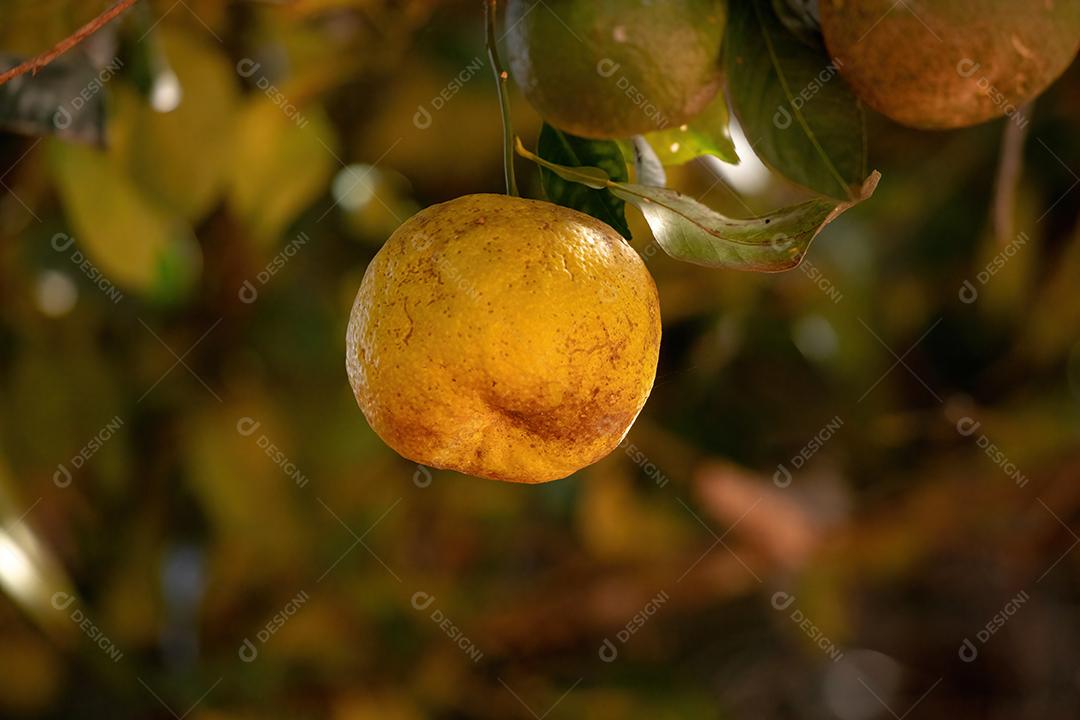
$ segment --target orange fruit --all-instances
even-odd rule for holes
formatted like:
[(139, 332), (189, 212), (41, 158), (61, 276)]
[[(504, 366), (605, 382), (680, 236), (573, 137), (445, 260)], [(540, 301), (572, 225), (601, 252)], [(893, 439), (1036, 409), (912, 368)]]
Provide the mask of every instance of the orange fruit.
[(1005, 115), (1015, 116), (1021, 106), (1043, 92), (1071, 63), (1080, 45), (1080, 3), (1073, 0), (1018, 2), (1014, 0), (937, 0), (933, 2), (895, 4), (894, 0), (820, 0), (821, 25), (828, 49), (857, 95), (870, 106), (899, 123), (918, 128), (953, 128), (971, 125)]
[(707, 107), (721, 85), (719, 58), (726, 21), (725, 4), (716, 0), (547, 0), (538, 4), (530, 0), (509, 0), (506, 16), (510, 68), (523, 93), (546, 121), (573, 134), (593, 138), (621, 138), (681, 126)]
[(655, 377), (661, 330), (657, 289), (642, 260), (611, 227), (589, 216), (551, 203), (478, 193), (427, 208), (405, 222), (392, 235), (367, 268), (353, 307), (347, 334), (347, 372), (358, 403), (374, 431), (398, 453), (418, 463), (487, 478), (532, 484), (562, 478), (606, 455), (619, 444), (643, 406)]

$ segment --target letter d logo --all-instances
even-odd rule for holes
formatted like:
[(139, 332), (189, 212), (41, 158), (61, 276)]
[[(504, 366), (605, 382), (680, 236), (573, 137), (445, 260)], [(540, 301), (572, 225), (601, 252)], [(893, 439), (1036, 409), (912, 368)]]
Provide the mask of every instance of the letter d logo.
[(609, 58), (603, 58), (598, 63), (596, 67), (596, 71), (601, 77), (610, 78), (621, 66), (620, 64)]
[(785, 130), (792, 125), (792, 117), (786, 108), (780, 106), (773, 117), (773, 123), (778, 129)]
[(426, 466), (418, 465), (413, 477), (413, 482), (417, 487), (424, 488), (429, 487), (433, 479), (432, 474)]
[(982, 423), (969, 417), (962, 417), (957, 423), (957, 431), (963, 436), (968, 437), (978, 430)]
[(416, 128), (424, 131), (432, 125), (432, 114), (422, 105), (420, 105), (413, 117), (413, 123)]
[(53, 479), (55, 485), (60, 488), (66, 488), (72, 483), (72, 475), (65, 465), (60, 464), (57, 470), (54, 474)]
[(258, 655), (258, 648), (248, 639), (246, 638), (238, 650), (238, 655), (243, 662), (249, 663), (254, 661)]
[(240, 301), (246, 304), (254, 303), (258, 297), (258, 290), (247, 280), (245, 280), (238, 292), (238, 297)]
[(428, 593), (419, 590), (418, 592), (414, 593), (411, 599), (411, 603), (416, 610), (425, 610), (432, 605), (435, 600), (434, 596)]
[(771, 603), (776, 610), (785, 610), (792, 605), (795, 599), (794, 595), (783, 591), (778, 591), (772, 596)]
[(67, 128), (71, 125), (72, 117), (69, 111), (65, 107), (61, 106), (54, 114), (53, 119), (53, 125), (58, 129), (62, 130)]
[(55, 592), (51, 599), (52, 606), (57, 610), (66, 610), (74, 601), (74, 596), (68, 593), (62, 592)]
[(956, 65), (956, 70), (959, 75), (965, 78), (969, 78), (980, 69), (980, 64), (968, 58), (964, 58)]
[(70, 248), (75, 239), (63, 233), (56, 233), (50, 241), (53, 248), (59, 252), (63, 252)]
[(261, 423), (249, 417), (243, 417), (238, 422), (236, 427), (239, 434), (246, 437), (251, 436), (261, 425)]
[(244, 78), (249, 78), (257, 72), (262, 65), (249, 58), (244, 58), (237, 63), (236, 70), (239, 75)]
[(786, 488), (791, 484), (792, 476), (790, 472), (784, 464), (779, 464), (777, 470), (774, 474), (773, 479), (775, 485), (780, 488)]

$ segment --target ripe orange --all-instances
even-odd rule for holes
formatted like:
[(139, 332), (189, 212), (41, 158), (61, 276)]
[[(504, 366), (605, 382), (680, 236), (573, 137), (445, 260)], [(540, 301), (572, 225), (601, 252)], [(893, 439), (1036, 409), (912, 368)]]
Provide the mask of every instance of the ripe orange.
[(347, 335), (347, 370), (357, 401), (375, 432), (401, 455), (420, 463), (487, 478), (534, 484), (564, 477), (610, 453), (621, 441), (648, 397), (655, 376), (661, 329), (657, 289), (642, 260), (611, 227), (587, 215), (545, 202), (480, 193), (424, 209), (399, 227), (368, 266), (353, 307)]

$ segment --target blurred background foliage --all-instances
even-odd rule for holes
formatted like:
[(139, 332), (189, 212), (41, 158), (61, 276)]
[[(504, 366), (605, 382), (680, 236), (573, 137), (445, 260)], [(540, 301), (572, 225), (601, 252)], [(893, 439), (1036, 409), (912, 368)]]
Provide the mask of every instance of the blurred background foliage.
[[(921, 133), (870, 117), (871, 165), (884, 175), (876, 195), (827, 229), (801, 269), (774, 276), (717, 271), (669, 261), (653, 244), (640, 214), (627, 208), (635, 243), (658, 282), (665, 332), (656, 389), (623, 449), (571, 478), (538, 487), (513, 486), (420, 468), (396, 456), (369, 431), (345, 380), (343, 350), (348, 310), (366, 264), (396, 225), (418, 209), (465, 193), (502, 191), (499, 117), (477, 2), (306, 0), (289, 2), (144, 1), (66, 62), (95, 76), (121, 60), (92, 101), (102, 105), (57, 136), (0, 133), (0, 716), (9, 717), (374, 718), (475, 717), (730, 718), (899, 716), (918, 701), (917, 717), (1074, 718), (1080, 711), (1078, 579), (1080, 343), (1080, 239), (1078, 235), (1080, 78), (1075, 67), (1032, 107), (1011, 222), (1028, 238), (983, 285), (976, 277), (1012, 240), (993, 231), (995, 177), (1005, 120), (955, 132)], [(702, 160), (668, 169), (670, 184), (733, 216), (764, 212), (802, 196), (740, 151), (740, 167)], [(100, 4), (58, 0), (0, 2), (0, 51), (21, 58), (41, 52), (101, 10)], [(1022, 590), (1031, 599), (965, 663), (957, 651)], [(836, 662), (771, 597), (787, 591), (819, 633), (844, 651)], [(541, 122), (514, 92), (515, 131), (532, 144)], [(443, 616), (482, 654), (475, 662), (438, 623)], [(519, 165), (524, 192), (542, 196), (535, 167)], [(956, 431), (965, 416), (982, 423), (971, 437)], [(959, 299), (965, 279), (979, 290), (974, 304)], [(113, 660), (81, 618), (123, 655)], [(834, 426), (804, 464), (792, 460)], [(991, 440), (1008, 462), (984, 453), (978, 438)], [(601, 658), (605, 638), (619, 648), (613, 663)], [(641, 628), (627, 625), (660, 596)], [(781, 464), (793, 473), (790, 485), (773, 482)]]

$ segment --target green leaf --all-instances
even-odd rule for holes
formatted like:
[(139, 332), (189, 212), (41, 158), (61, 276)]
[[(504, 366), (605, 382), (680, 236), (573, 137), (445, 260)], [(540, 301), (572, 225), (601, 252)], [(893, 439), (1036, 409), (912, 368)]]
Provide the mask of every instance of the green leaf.
[(778, 272), (798, 267), (812, 241), (825, 226), (847, 209), (871, 196), (881, 175), (875, 171), (865, 182), (855, 200), (839, 202), (821, 197), (756, 218), (731, 219), (674, 190), (637, 185), (613, 183), (610, 189), (615, 195), (638, 206), (644, 215), (661, 247), (673, 258), (698, 265), (764, 272)]
[(818, 193), (839, 199), (855, 199), (866, 174), (866, 135), (863, 108), (839, 75), (839, 68), (829, 57), (819, 39), (812, 47), (797, 38), (777, 20), (770, 3), (750, 0), (733, 0), (725, 45), (725, 59), (733, 108), (751, 145), (764, 162), (789, 179)]
[[(743, 219), (729, 218), (674, 190), (607, 180), (605, 186), (614, 195), (639, 207), (650, 226), (657, 241), (667, 253), (678, 260), (706, 266), (766, 272), (778, 272), (796, 267), (802, 260), (812, 241), (823, 228), (846, 210), (872, 195), (881, 176), (875, 171), (863, 182), (857, 195), (851, 200), (837, 201), (821, 197), (759, 217)], [(517, 153), (569, 180), (586, 184), (596, 184), (598, 168), (571, 168), (559, 167), (529, 152), (517, 141)]]
[(629, 240), (631, 235), (625, 216), (624, 201), (601, 189), (608, 179), (628, 180), (626, 161), (617, 143), (613, 141), (585, 139), (572, 135), (545, 123), (540, 131), (537, 154), (556, 165), (579, 169), (595, 178), (591, 183), (567, 177), (558, 170), (542, 166), (540, 170), (542, 186), (546, 196), (551, 202), (586, 213), (608, 224)]
[(687, 124), (650, 133), (645, 136), (664, 165), (676, 165), (688, 162), (699, 156), (712, 155), (730, 163), (738, 163), (739, 159), (729, 133), (729, 116), (726, 101), (722, 93), (718, 93), (715, 99), (696, 117)]

